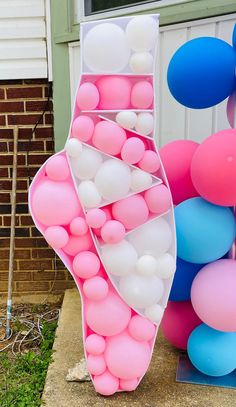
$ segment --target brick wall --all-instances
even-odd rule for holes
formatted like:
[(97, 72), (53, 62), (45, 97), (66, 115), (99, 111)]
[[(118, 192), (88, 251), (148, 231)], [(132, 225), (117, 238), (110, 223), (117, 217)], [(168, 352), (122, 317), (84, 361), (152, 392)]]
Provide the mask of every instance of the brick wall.
[[(54, 253), (47, 245), (44, 239), (36, 229), (28, 212), (28, 196), (27, 192), (31, 179), (42, 164), (54, 152), (52, 102), (50, 85), (44, 80), (26, 80), (22, 81), (0, 81), (0, 294), (7, 293), (8, 261), (9, 251), (11, 212), (10, 196), (11, 191), (13, 136), (13, 125), (19, 126), (17, 186), (16, 226), (14, 274), (14, 295), (22, 295), (36, 293), (45, 294), (49, 292), (56, 294), (62, 293), (64, 289), (73, 286), (73, 282), (61, 262), (55, 258)], [(32, 131), (37, 123), (36, 130)]]

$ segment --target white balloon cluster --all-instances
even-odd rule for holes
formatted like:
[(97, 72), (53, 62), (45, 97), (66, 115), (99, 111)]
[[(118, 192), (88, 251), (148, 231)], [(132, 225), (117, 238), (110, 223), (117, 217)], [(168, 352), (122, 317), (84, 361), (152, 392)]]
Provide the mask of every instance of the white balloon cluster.
[(152, 185), (153, 180), (151, 175), (139, 169), (135, 169), (122, 161), (113, 158), (109, 158), (104, 154), (91, 147), (83, 145), (77, 138), (72, 138), (67, 141), (65, 148), (70, 159), (72, 171), (77, 181), (79, 196), (83, 205), (87, 209), (96, 207), (104, 203), (112, 202), (125, 197), (130, 193), (139, 192), (148, 188)]
[(101, 257), (107, 272), (110, 274), (124, 300), (132, 307), (138, 310), (154, 322), (158, 323), (161, 319), (164, 311), (160, 303), (165, 293), (166, 287), (164, 281), (172, 277), (175, 271), (175, 258), (169, 253), (172, 243), (172, 234), (171, 229), (166, 219), (162, 218), (158, 218), (145, 224), (129, 233), (125, 240), (117, 244), (107, 244), (101, 247)]
[(137, 16), (128, 21), (125, 31), (117, 23), (101, 23), (94, 26), (87, 32), (83, 41), (83, 50), (84, 62), (86, 66), (90, 71), (98, 73), (115, 73), (123, 71), (124, 69), (128, 70), (128, 65), (132, 72), (138, 74), (145, 74), (151, 72), (153, 64), (153, 52), (157, 38), (157, 25), (155, 19), (149, 16)]
[(153, 114), (148, 112), (134, 113), (136, 112), (128, 111), (120, 111), (116, 116), (116, 122), (121, 126), (128, 129), (134, 129), (139, 133), (142, 135), (146, 136), (151, 134), (153, 130), (154, 126), (154, 121)]

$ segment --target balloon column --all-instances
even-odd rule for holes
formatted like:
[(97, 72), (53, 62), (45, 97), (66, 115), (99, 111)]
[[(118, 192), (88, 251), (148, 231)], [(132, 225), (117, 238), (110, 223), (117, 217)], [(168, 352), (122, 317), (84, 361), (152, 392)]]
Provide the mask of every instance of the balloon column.
[[(186, 349), (192, 363), (199, 371), (210, 376), (221, 376), (226, 375), (236, 369), (236, 294), (235, 226), (234, 208), (236, 204), (236, 129), (226, 129), (210, 136), (200, 145), (194, 142), (186, 140), (175, 141), (163, 147), (160, 152), (172, 193), (175, 210), (177, 238), (177, 268), (166, 312), (162, 322), (162, 328), (165, 336), (172, 344), (181, 349)], [(169, 64), (168, 73), (168, 85), (173, 96), (185, 106), (198, 109), (213, 106), (229, 96), (227, 111), (230, 124), (234, 126), (236, 80), (235, 76), (236, 60), (236, 52), (234, 48), (220, 39), (204, 37), (189, 41), (177, 50)]]
[(64, 150), (55, 155), (46, 162), (35, 177), (30, 189), (30, 209), (36, 225), (70, 271), (80, 291), (83, 302), (83, 317), (85, 348), (88, 369), (97, 392), (107, 396), (119, 391), (131, 391), (137, 387), (149, 365), (157, 330), (166, 306), (176, 266), (175, 241), (175, 231), (172, 201), (164, 170), (154, 140), (155, 101), (153, 83), (153, 73), (158, 31), (158, 15), (122, 18), (101, 22), (81, 24), (82, 64), (82, 74), (76, 97), (69, 135)]

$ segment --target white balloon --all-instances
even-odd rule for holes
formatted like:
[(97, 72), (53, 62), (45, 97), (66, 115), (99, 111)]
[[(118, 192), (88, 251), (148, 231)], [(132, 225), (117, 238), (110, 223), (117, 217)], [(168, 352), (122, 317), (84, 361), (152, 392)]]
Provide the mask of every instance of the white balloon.
[(140, 309), (146, 308), (154, 304), (160, 300), (163, 294), (164, 290), (164, 286), (162, 280), (155, 276), (151, 276), (147, 277), (135, 274), (132, 274), (125, 277), (121, 278), (120, 283), (120, 291), (121, 295), (126, 302), (132, 307)]
[(70, 138), (66, 143), (65, 148), (66, 151), (69, 156), (74, 158), (77, 157), (81, 154), (83, 148), (82, 144), (78, 139), (74, 138)]
[(130, 59), (130, 64), (129, 62), (132, 71), (135, 73), (140, 74), (146, 74), (151, 72), (153, 67), (153, 57), (151, 53), (147, 52), (139, 52), (132, 54), (132, 55)]
[(152, 133), (154, 126), (154, 119), (152, 114), (147, 112), (143, 112), (138, 114), (137, 121), (135, 127), (136, 131), (141, 134), (144, 135), (148, 135), (151, 133)]
[(141, 256), (145, 254), (149, 254), (157, 258), (167, 252), (171, 245), (172, 241), (172, 234), (171, 229), (169, 225), (166, 220), (162, 218), (158, 218), (151, 222), (149, 222), (143, 225), (129, 234), (129, 240), (136, 250), (139, 256)]
[(157, 269), (157, 263), (156, 258), (150, 255), (142, 255), (138, 260), (136, 267), (137, 272), (142, 275), (147, 276), (153, 275), (156, 273)]
[(101, 202), (101, 197), (94, 183), (95, 182), (89, 181), (91, 180), (87, 180), (81, 182), (78, 187), (78, 192), (81, 203), (85, 208), (93, 208), (99, 206)]
[(84, 39), (83, 46), (84, 59), (85, 63), (90, 70), (97, 73), (111, 73), (120, 72), (128, 63), (130, 52), (124, 31), (117, 25), (112, 23), (101, 23), (90, 29)]
[(110, 245), (108, 244), (103, 246), (101, 250), (101, 257), (105, 267), (106, 271), (111, 274), (117, 276), (123, 276), (134, 271), (137, 260), (137, 254), (135, 250), (131, 244), (128, 241), (124, 240), (116, 244)]
[(77, 158), (73, 158), (71, 162), (73, 171), (76, 177), (81, 180), (86, 180), (91, 179), (94, 177), (102, 163), (102, 155), (98, 152), (92, 149), (86, 148), (84, 148), (82, 152)]
[(164, 308), (158, 304), (155, 304), (145, 309), (145, 315), (146, 315), (148, 319), (152, 320), (154, 322), (159, 323), (162, 319), (164, 312)]
[(137, 116), (135, 112), (129, 111), (120, 111), (116, 116), (116, 122), (121, 126), (126, 128), (131, 129), (135, 126), (137, 120)]
[(166, 253), (161, 256), (157, 258), (157, 274), (160, 278), (165, 279), (167, 279), (173, 276), (176, 269), (176, 263), (174, 258), (171, 254), (167, 253)]
[(154, 47), (157, 40), (157, 29), (158, 29), (156, 21), (152, 17), (148, 16), (138, 16), (131, 19), (127, 25), (126, 29), (126, 33), (129, 45), (133, 50), (138, 51), (149, 51)]
[(127, 195), (130, 189), (131, 179), (131, 173), (128, 165), (120, 161), (113, 159), (109, 159), (103, 163), (97, 172), (95, 179), (95, 183), (97, 187), (99, 192), (102, 196), (104, 198), (108, 200), (116, 200), (121, 198)]
[(148, 173), (139, 169), (136, 169), (132, 171), (131, 176), (131, 188), (133, 192), (138, 192), (149, 188), (152, 184), (152, 176)]

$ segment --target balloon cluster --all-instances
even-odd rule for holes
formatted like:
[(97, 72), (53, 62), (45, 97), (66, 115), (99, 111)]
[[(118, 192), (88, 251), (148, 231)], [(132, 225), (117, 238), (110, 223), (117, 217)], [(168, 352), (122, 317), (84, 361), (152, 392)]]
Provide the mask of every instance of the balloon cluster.
[[(234, 243), (236, 230), (234, 212), (232, 208), (236, 206), (236, 129), (226, 129), (210, 136), (201, 144), (186, 140), (175, 141), (165, 146), (159, 151), (171, 188), (175, 210), (178, 255), (177, 268), (166, 312), (163, 319), (162, 328), (165, 336), (172, 344), (181, 349), (187, 349), (190, 360), (197, 369), (210, 376), (223, 376), (233, 371), (236, 367), (236, 356), (235, 352), (236, 340), (236, 263), (235, 256), (229, 256), (231, 248)], [(168, 70), (168, 84), (172, 95), (185, 106), (199, 109), (215, 105), (229, 96), (228, 111), (229, 123), (233, 125), (234, 94), (230, 96), (236, 89), (235, 69), (236, 65), (236, 52), (234, 48), (220, 39), (207, 37), (191, 40), (178, 49), (170, 62)]]
[[(172, 201), (166, 178), (154, 140), (154, 105), (152, 64), (157, 33), (157, 19), (149, 16), (141, 16), (133, 18), (118, 19), (113, 23), (90, 23), (83, 25), (82, 33), (83, 67), (86, 72), (82, 77), (77, 93), (69, 136), (64, 150), (48, 160), (40, 170), (31, 186), (30, 206), (36, 225), (67, 266), (80, 290), (83, 301), (84, 332), (87, 366), (97, 391), (106, 396), (122, 390), (130, 391), (135, 389), (148, 367), (157, 330), (165, 308), (176, 266), (175, 242)], [(128, 65), (136, 75), (116, 75)]]

